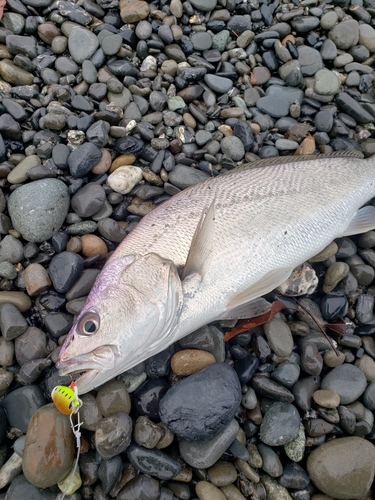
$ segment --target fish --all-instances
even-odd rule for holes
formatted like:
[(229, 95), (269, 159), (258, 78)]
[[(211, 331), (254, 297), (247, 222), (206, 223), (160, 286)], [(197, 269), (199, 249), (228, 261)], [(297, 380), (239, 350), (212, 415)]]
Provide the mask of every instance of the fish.
[(98, 276), (60, 351), (56, 366), (61, 376), (79, 374), (76, 382), (80, 395), (88, 392), (163, 350), (186, 335), (215, 320), (252, 317), (256, 300), (276, 288), (288, 278), (294, 268), (318, 253), (337, 237), (362, 233), (375, 228), (375, 206), (365, 204), (375, 196), (375, 157), (364, 159), (359, 152), (348, 151), (329, 155), (278, 157), (254, 162), (197, 184), (180, 192), (147, 214), (116, 248)]

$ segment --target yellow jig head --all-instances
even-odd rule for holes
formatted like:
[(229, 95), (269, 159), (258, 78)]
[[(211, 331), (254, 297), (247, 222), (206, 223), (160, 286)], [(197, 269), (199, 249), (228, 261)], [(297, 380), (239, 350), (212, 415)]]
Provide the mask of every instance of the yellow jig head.
[(51, 396), (54, 403), (57, 409), (62, 413), (66, 415), (76, 414), (82, 405), (82, 400), (78, 396), (78, 392), (76, 384), (72, 382), (69, 387), (65, 386), (56, 386), (52, 391)]
[[(82, 423), (80, 420), (79, 410), (83, 404), (82, 400), (78, 396), (78, 389), (75, 383), (73, 382), (68, 386), (57, 386), (52, 390), (51, 397), (57, 409), (62, 413), (69, 416), (72, 430), (75, 437), (76, 438), (77, 454), (74, 466), (71, 473), (69, 482), (65, 490), (61, 499), (62, 500), (64, 499), (71, 486), (74, 475), (76, 471), (79, 459), (80, 453), (81, 434), (80, 429)], [(76, 415), (77, 424), (73, 422), (73, 415)]]

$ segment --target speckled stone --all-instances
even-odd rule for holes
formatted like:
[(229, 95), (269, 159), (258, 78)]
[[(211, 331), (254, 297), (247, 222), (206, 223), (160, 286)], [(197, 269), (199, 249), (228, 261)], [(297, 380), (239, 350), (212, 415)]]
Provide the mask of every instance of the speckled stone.
[(61, 227), (68, 212), (70, 200), (67, 187), (62, 181), (55, 179), (42, 179), (25, 184), (14, 191), (9, 198), (8, 205), (9, 214), (14, 228), (18, 230), (27, 241), (40, 242), (47, 240), (53, 236)]

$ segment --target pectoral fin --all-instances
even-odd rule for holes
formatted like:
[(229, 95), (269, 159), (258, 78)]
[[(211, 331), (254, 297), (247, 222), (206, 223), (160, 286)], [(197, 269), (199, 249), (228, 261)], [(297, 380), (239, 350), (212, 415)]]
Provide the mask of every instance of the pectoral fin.
[(203, 213), (194, 233), (186, 263), (182, 273), (181, 279), (183, 280), (188, 276), (195, 273), (203, 277), (204, 273), (204, 265), (212, 249), (215, 228), (214, 215), (214, 202), (212, 202), (207, 211)]
[(227, 310), (231, 311), (242, 306), (259, 297), (266, 294), (277, 287), (287, 279), (290, 275), (293, 270), (292, 268), (282, 268), (280, 269), (276, 269), (266, 274), (261, 280), (250, 287), (250, 288), (243, 291), (232, 299), (227, 306)]
[(342, 235), (343, 236), (347, 236), (364, 233), (370, 230), (375, 229), (375, 206), (365, 206), (357, 211), (351, 221), (349, 225)]
[(228, 320), (231, 319), (244, 319), (253, 318), (264, 314), (268, 312), (271, 308), (271, 303), (265, 299), (260, 297), (256, 299), (225, 312), (220, 318)]

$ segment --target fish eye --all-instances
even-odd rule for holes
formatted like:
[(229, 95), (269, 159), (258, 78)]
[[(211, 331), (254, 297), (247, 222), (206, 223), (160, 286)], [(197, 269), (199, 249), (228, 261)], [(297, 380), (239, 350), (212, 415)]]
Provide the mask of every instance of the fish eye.
[(85, 314), (84, 314), (80, 320), (78, 324), (77, 329), (78, 333), (82, 334), (83, 335), (92, 335), (96, 333), (99, 329), (100, 321), (99, 315), (93, 312), (89, 312)]

